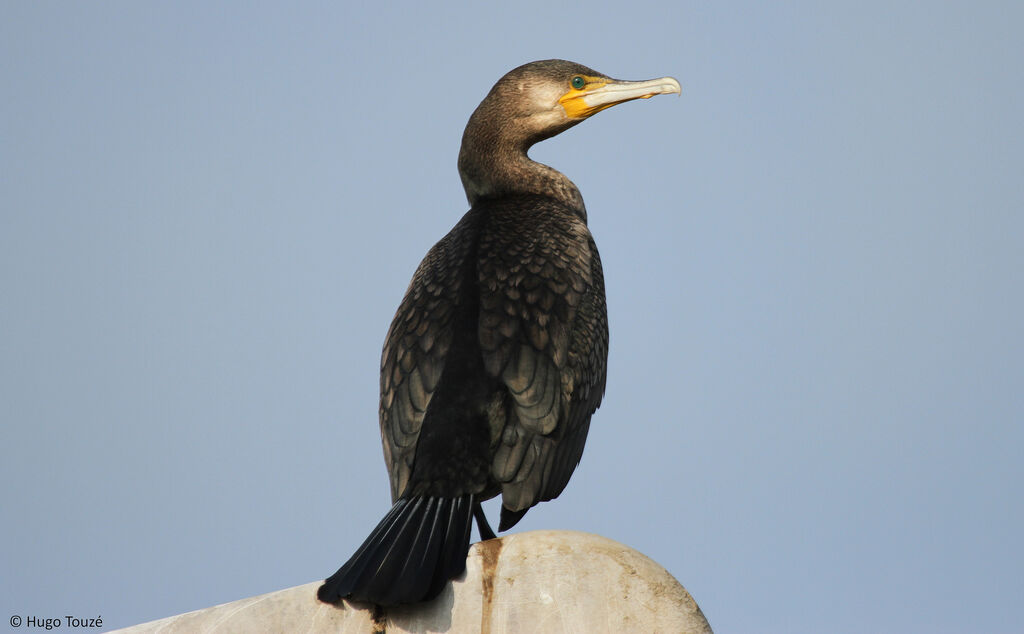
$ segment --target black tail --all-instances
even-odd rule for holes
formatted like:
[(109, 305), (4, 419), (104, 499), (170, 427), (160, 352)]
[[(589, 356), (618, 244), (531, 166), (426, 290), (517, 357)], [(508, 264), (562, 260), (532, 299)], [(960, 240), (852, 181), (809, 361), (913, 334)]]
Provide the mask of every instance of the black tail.
[(469, 546), (474, 502), (472, 494), (456, 498), (423, 498), (399, 499), (354, 555), (318, 589), (318, 599), (328, 603), (337, 603), (344, 598), (386, 606), (425, 601), (437, 596), (449, 580), (464, 572)]

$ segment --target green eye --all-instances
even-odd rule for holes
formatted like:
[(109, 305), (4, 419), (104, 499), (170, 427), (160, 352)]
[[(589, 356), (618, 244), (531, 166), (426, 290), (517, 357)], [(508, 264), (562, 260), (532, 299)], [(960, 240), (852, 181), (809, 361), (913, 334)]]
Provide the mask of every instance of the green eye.
[(585, 79), (581, 76), (576, 76), (571, 79), (571, 85), (574, 89), (581, 90), (585, 85)]

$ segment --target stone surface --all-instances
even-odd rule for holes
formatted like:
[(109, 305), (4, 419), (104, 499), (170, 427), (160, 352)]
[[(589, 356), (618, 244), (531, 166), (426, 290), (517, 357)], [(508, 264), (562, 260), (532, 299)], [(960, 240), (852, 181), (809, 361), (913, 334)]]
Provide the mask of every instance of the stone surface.
[(571, 633), (630, 632), (703, 633), (712, 631), (692, 597), (663, 567), (633, 549), (600, 536), (570, 531), (533, 531), (474, 544), (469, 553), (466, 575), (455, 580), (431, 603), (382, 610), (347, 602), (337, 607), (318, 602), (315, 595), (320, 581), (123, 629), (120, 633), (167, 633), (338, 632), (349, 633), (478, 632), (485, 633), (548, 632)]

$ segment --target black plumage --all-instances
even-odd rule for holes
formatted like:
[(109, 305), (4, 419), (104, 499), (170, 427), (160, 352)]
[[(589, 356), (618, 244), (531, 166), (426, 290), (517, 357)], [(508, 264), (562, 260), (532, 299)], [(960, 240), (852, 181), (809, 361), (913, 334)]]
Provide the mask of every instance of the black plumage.
[(523, 65), (501, 78), (473, 114), (463, 136), (458, 168), (472, 209), (423, 259), (396, 313), (384, 345), (381, 368), (380, 423), (394, 506), (352, 558), (318, 590), (319, 599), (333, 603), (345, 598), (387, 606), (431, 599), (464, 570), (474, 514), (483, 538), (493, 537), (479, 502), (502, 494), (501, 531), (511, 528), (534, 504), (559, 496), (580, 460), (592, 415), (601, 402), (605, 387), (608, 335), (603, 275), (597, 248), (587, 226), (584, 203), (576, 186), (560, 172), (527, 158), (529, 147), (574, 125), (598, 111), (622, 101), (680, 90), (671, 77), (643, 82), (619, 82), (573, 62), (550, 60)]

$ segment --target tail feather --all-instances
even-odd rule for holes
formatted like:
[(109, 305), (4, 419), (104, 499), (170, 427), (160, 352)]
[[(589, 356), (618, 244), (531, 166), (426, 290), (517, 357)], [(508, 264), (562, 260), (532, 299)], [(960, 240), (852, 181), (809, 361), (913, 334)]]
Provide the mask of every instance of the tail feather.
[(391, 530), (387, 531), (373, 549), (369, 550), (363, 560), (364, 566), (355, 583), (355, 587), (363, 592), (366, 596), (376, 598), (372, 602), (387, 605), (400, 602), (392, 599), (397, 587), (403, 580), (401, 573), (412, 552), (421, 545), (414, 540), (423, 520), (423, 512), (427, 501), (423, 498), (412, 499), (405, 512), (401, 513)]
[(456, 498), (415, 498), (398, 500), (352, 557), (318, 589), (318, 598), (324, 602), (337, 603), (344, 598), (387, 606), (429, 600), (438, 595), (449, 580), (461, 574), (464, 569), (468, 551), (472, 517), (473, 495)]
[(448, 516), (445, 528), (445, 533), (448, 537), (441, 541), (438, 563), (434, 570), (434, 576), (431, 582), (431, 587), (436, 589), (430, 597), (436, 596), (444, 587), (449, 580), (459, 575), (464, 571), (469, 548), (472, 519), (473, 495), (452, 499), (453, 505), (452, 511)]
[[(395, 564), (400, 566), (400, 570), (394, 574), (381, 572), (377, 578), (394, 578), (394, 584), (389, 588), (382, 588), (386, 595), (380, 600), (388, 602), (394, 597), (413, 596), (420, 592), (418, 570), (434, 570), (436, 563), (438, 549), (434, 540), (434, 527), (441, 518), (433, 512), (437, 505), (435, 497), (426, 500), (426, 521), (419, 524), (407, 555), (404, 559), (400, 557), (394, 557)], [(392, 552), (396, 552), (396, 546), (392, 545)]]
[[(322, 600), (333, 603), (349, 595), (365, 575), (367, 567), (375, 558), (376, 552), (382, 544), (388, 544), (394, 538), (395, 526), (402, 519), (403, 511), (407, 511), (408, 500), (399, 500), (375, 528), (352, 557), (333, 575), (325, 583), (318, 591), (318, 597)], [(324, 598), (334, 596), (335, 598)]]

